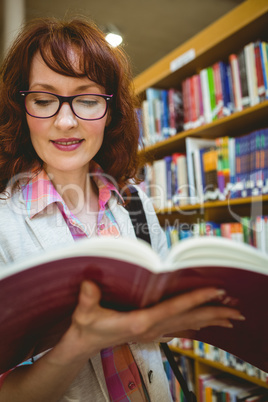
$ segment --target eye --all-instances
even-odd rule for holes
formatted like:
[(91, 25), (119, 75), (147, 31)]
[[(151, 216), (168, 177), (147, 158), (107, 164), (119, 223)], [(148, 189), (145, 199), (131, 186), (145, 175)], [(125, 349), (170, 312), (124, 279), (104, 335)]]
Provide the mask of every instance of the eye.
[(26, 101), (28, 104), (32, 105), (32, 107), (44, 108), (58, 103), (58, 99), (54, 96), (49, 94), (37, 93), (32, 93), (27, 96)]
[(98, 101), (90, 99), (79, 99), (75, 102), (82, 106), (89, 107), (93, 107), (97, 105), (98, 105)]
[(42, 107), (48, 106), (54, 103), (55, 101), (56, 100), (41, 99), (37, 99), (33, 101), (35, 105)]
[(78, 96), (78, 97), (74, 99), (74, 103), (73, 106), (76, 107), (88, 109), (93, 109), (101, 107), (103, 105), (105, 105), (105, 101), (102, 97), (91, 95), (81, 95), (83, 96)]

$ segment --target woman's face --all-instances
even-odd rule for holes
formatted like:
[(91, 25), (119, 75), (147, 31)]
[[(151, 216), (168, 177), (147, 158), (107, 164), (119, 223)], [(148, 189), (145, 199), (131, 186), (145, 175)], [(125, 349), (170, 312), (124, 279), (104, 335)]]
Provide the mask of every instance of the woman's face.
[[(107, 113), (102, 119), (90, 121), (80, 119), (74, 115), (68, 103), (63, 103), (58, 113), (53, 117), (42, 119), (26, 115), (32, 143), (35, 150), (44, 163), (46, 171), (53, 174), (60, 173), (71, 174), (75, 172), (80, 174), (89, 172), (89, 164), (101, 147), (103, 140), (105, 127), (107, 120)], [(83, 93), (104, 94), (106, 89), (85, 77), (80, 78), (64, 76), (57, 73), (50, 69), (45, 63), (38, 52), (33, 59), (30, 71), (29, 82), (29, 90), (34, 91), (45, 91), (64, 96), (78, 95)], [(70, 52), (75, 64), (78, 57), (74, 52)]]

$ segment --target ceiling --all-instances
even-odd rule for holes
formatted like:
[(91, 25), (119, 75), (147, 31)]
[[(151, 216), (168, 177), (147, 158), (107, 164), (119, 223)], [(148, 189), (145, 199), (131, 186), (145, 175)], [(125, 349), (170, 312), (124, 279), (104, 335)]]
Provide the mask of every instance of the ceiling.
[[(25, 0), (26, 21), (36, 17), (54, 16), (58, 18), (83, 15), (91, 18), (101, 27), (111, 24), (116, 26), (124, 38), (124, 47), (131, 59), (134, 75), (138, 74), (188, 39), (244, 1), (241, 0), (119, 0)], [(8, 0), (0, 0), (0, 33), (1, 53), (3, 53), (3, 35), (2, 31), (4, 22), (3, 9), (3, 2)]]

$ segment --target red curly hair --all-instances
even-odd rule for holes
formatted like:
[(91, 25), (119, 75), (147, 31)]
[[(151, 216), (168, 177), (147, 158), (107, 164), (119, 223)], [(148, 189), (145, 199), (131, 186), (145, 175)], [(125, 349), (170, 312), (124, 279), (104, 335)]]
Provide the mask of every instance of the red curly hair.
[[(138, 163), (138, 148), (139, 132), (135, 109), (137, 103), (134, 93), (132, 77), (129, 61), (123, 50), (119, 48), (112, 48), (106, 41), (103, 34), (94, 24), (82, 19), (74, 19), (70, 21), (62, 21), (52, 18), (33, 20), (23, 28), (14, 43), (4, 61), (0, 73), (0, 194), (4, 191), (11, 177), (35, 167), (39, 170), (43, 163), (35, 152), (31, 142), (23, 104), (18, 91), (29, 89), (29, 72), (34, 55), (39, 52), (49, 68), (58, 73), (66, 76), (79, 77), (87, 76), (91, 80), (104, 87), (107, 94), (114, 94), (110, 111), (111, 119), (110, 124), (106, 127), (102, 146), (94, 159), (103, 168), (104, 172), (112, 176), (121, 188), (127, 184), (130, 178), (136, 178)], [(76, 71), (68, 57), (68, 50), (71, 46), (79, 49), (80, 57), (80, 72)]]

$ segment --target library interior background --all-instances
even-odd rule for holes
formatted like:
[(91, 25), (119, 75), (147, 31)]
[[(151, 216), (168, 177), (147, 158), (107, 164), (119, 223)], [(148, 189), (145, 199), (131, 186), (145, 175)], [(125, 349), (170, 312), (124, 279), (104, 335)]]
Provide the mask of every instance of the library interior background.
[[(62, 18), (83, 15), (95, 21), (105, 34), (112, 33), (122, 38), (121, 45), (130, 57), (134, 76), (134, 84), (140, 103), (137, 113), (140, 125), (140, 152), (147, 162), (141, 169), (143, 190), (151, 197), (170, 246), (189, 237), (198, 236), (220, 236), (229, 238), (234, 242), (243, 242), (263, 253), (268, 254), (268, 19), (268, 0), (138, 0), (132, 1), (88, 0), (1, 0), (0, 5), (0, 62), (5, 54), (22, 23), (37, 17), (52, 16)], [(190, 389), (194, 391), (199, 401), (268, 401), (268, 356), (265, 367), (259, 367), (221, 348), (200, 341), (181, 338), (172, 340), (170, 347)], [(163, 361), (174, 401), (184, 401), (184, 395), (164, 356)], [(268, 317), (262, 317), (266, 324), (255, 329), (268, 334)], [(257, 349), (258, 345), (249, 344), (249, 348)]]

